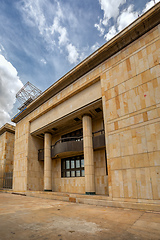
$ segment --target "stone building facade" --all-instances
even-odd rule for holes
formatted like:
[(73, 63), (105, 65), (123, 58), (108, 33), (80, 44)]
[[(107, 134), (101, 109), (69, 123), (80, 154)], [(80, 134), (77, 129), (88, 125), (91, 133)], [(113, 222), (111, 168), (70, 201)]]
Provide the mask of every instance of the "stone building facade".
[(0, 128), (0, 188), (6, 188), (4, 187), (11, 188), (12, 188), (12, 177), (13, 169), (14, 151), (15, 132), (15, 127), (8, 123), (6, 124)]
[(157, 203), (160, 199), (160, 65), (160, 2), (91, 55), (46, 90), (40, 96), (27, 106), (25, 110), (17, 114), (11, 121), (16, 122), (15, 141), (13, 186), (14, 191), (49, 191), (88, 194), (100, 194), (109, 196), (113, 200), (118, 200), (148, 202)]

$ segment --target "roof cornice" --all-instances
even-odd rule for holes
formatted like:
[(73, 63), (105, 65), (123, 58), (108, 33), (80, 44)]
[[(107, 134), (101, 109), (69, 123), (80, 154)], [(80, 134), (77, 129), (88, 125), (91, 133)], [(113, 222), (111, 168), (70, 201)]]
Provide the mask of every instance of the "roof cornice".
[(156, 26), (160, 23), (160, 3), (158, 3), (148, 11), (141, 16), (119, 33), (113, 38), (84, 60), (75, 67), (56, 82), (52, 85), (39, 96), (23, 110), (13, 117), (12, 121), (16, 123), (18, 122), (45, 102), (52, 97), (72, 83), (90, 71), (109, 58), (124, 48), (131, 43), (136, 40)]
[(0, 130), (0, 135), (1, 135), (6, 132), (9, 132), (15, 134), (15, 126), (14, 126), (10, 124), (7, 123), (1, 127)]

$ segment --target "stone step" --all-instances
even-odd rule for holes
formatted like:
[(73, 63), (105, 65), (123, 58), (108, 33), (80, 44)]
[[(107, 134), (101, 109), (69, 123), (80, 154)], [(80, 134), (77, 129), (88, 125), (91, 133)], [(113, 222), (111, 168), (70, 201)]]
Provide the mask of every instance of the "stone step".
[(113, 207), (122, 208), (135, 209), (151, 211), (160, 211), (160, 201), (158, 201), (154, 203), (141, 202), (123, 201), (118, 200), (114, 200), (107, 196), (101, 195), (90, 195), (78, 194), (70, 193), (50, 192), (33, 192), (27, 191), (26, 195), (29, 196), (33, 196), (42, 198), (46, 198), (55, 200), (73, 202), (75, 203), (88, 204), (100, 206)]
[(19, 195), (35, 197), (39, 198), (50, 199), (61, 201), (74, 202), (72, 203), (86, 204), (99, 206), (108, 207), (113, 207), (131, 209), (136, 209), (143, 210), (160, 212), (160, 201), (149, 202), (142, 200), (139, 202), (137, 202), (141, 200), (134, 201), (136, 202), (130, 201), (126, 201), (126, 199), (122, 200), (114, 200), (107, 196), (101, 195), (89, 195), (73, 193), (50, 192), (38, 191), (25, 191), (21, 192), (9, 190), (10, 191), (4, 190), (0, 190), (1, 191)]

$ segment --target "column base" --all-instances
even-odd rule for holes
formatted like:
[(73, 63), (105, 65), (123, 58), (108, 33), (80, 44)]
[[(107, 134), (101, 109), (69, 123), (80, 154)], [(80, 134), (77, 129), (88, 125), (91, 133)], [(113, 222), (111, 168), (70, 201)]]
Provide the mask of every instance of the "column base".
[(45, 192), (52, 192), (52, 190), (50, 190), (44, 189)]
[(96, 193), (94, 192), (87, 192), (84, 194), (89, 195), (96, 195)]

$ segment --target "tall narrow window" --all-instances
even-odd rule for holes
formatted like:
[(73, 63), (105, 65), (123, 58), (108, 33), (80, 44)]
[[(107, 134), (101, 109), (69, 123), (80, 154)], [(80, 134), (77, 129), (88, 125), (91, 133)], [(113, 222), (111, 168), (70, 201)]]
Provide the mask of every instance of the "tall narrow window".
[(107, 154), (105, 149), (105, 156), (106, 168), (106, 175), (108, 175), (108, 171), (107, 162)]

